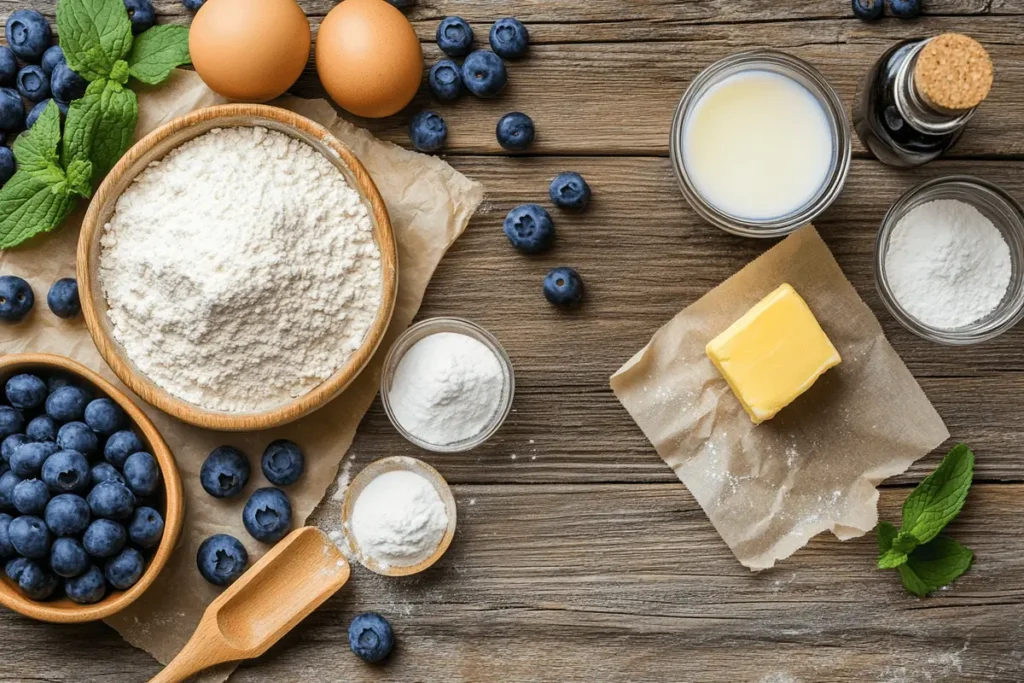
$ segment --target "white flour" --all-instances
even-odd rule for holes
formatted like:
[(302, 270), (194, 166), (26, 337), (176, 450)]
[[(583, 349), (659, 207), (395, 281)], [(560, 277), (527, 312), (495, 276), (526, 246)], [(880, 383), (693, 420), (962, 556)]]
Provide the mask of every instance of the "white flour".
[(995, 310), (1008, 289), (1012, 270), (1009, 246), (994, 224), (972, 205), (956, 200), (943, 199), (928, 202), (914, 208), (897, 223), (893, 230), (885, 256), (885, 264), (890, 286), (897, 301), (911, 315), (928, 326), (949, 330), (963, 327), (982, 319)]
[(393, 415), (406, 431), (431, 444), (448, 445), (477, 436), (484, 430), (499, 408), (503, 398), (504, 372), (500, 361), (488, 347), (476, 339), (460, 333), (443, 332), (430, 335), (417, 342), (406, 352), (396, 369), (388, 395)]
[(349, 525), (360, 551), (374, 559), (383, 567), (414, 565), (428, 558), (439, 545), (447, 530), (448, 518), (444, 504), (433, 485), (424, 477), (414, 472), (402, 470), (394, 470), (377, 476), (360, 493), (352, 508)]
[(170, 394), (203, 407), (243, 413), (271, 409), (311, 390), (334, 373), (361, 344), (380, 307), (381, 283), (380, 257), (365, 204), (335, 166), (310, 146), (281, 133), (255, 126), (214, 130), (180, 146), (141, 173), (121, 197), (101, 239), (100, 274), (114, 336), (140, 371)]

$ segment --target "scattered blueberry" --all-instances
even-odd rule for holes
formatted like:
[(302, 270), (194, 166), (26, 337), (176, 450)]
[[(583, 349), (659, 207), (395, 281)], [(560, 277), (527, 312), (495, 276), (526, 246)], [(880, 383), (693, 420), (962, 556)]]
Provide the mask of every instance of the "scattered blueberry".
[(87, 571), (76, 577), (67, 579), (65, 583), (65, 593), (71, 601), (81, 604), (92, 604), (100, 601), (106, 593), (106, 586), (103, 572), (95, 566), (91, 566)]
[(59, 449), (75, 451), (86, 456), (91, 456), (97, 453), (99, 448), (99, 436), (83, 422), (68, 422), (59, 428), (56, 441)]
[(39, 442), (46, 441), (56, 441), (58, 432), (57, 422), (47, 415), (39, 415), (31, 420), (28, 424), (25, 431), (25, 435), (29, 441)]
[[(17, 165), (12, 151), (10, 147), (0, 147), (0, 186), (4, 185), (15, 174)], [(1, 131), (0, 136), (5, 135)], [(0, 315), (1, 320), (3, 315)]]
[(205, 0), (182, 0), (182, 5), (187, 9), (191, 11), (198, 11), (204, 4)]
[(0, 513), (0, 559), (7, 559), (16, 555), (16, 551), (10, 541), (9, 534), (9, 524), (13, 519), (10, 514)]
[(24, 105), (20, 94), (16, 89), (5, 87), (0, 89), (0, 130), (9, 131), (14, 131), (21, 128), (25, 115)]
[(139, 498), (151, 495), (156, 491), (160, 483), (161, 475), (159, 466), (154, 456), (147, 452), (139, 452), (132, 455), (126, 460), (123, 470), (123, 474), (127, 487)]
[(50, 566), (54, 573), (64, 578), (69, 578), (77, 576), (85, 572), (89, 566), (89, 558), (81, 542), (76, 539), (62, 537), (54, 540), (50, 553)]
[(24, 479), (15, 486), (12, 497), (15, 509), (23, 515), (42, 515), (50, 498), (50, 492), (45, 483), (38, 479)]
[(0, 475), (0, 508), (5, 509), (13, 509), (13, 491), (16, 486), (22, 479), (9, 470)]
[(350, 647), (354, 654), (369, 663), (377, 663), (386, 658), (391, 652), (394, 646), (394, 636), (392, 628), (388, 621), (378, 613), (372, 612), (366, 612), (356, 616), (349, 626), (348, 635)]
[(19, 589), (28, 597), (34, 600), (45, 600), (51, 597), (59, 585), (59, 581), (55, 575), (43, 569), (33, 561), (24, 566), (18, 581)]
[(884, 0), (852, 0), (852, 9), (855, 16), (863, 20), (875, 20), (882, 17), (884, 8)]
[(225, 498), (234, 496), (241, 492), (249, 480), (251, 469), (249, 462), (245, 455), (238, 450), (230, 446), (221, 446), (212, 451), (202, 465), (200, 473), (200, 482), (205, 491), (212, 496), (219, 498)]
[(89, 489), (91, 481), (89, 464), (84, 455), (73, 450), (62, 450), (48, 457), (43, 464), (41, 470), (42, 478), (49, 490), (55, 494), (66, 493), (82, 493)]
[(526, 53), (529, 43), (529, 33), (527, 29), (519, 20), (510, 17), (499, 19), (492, 27), (489, 34), (489, 42), (492, 49), (497, 55), (503, 58), (517, 58), (522, 56)]
[(228, 586), (243, 574), (248, 565), (249, 558), (245, 547), (235, 537), (225, 534), (216, 534), (203, 541), (197, 552), (197, 566), (204, 579), (216, 586)]
[(78, 315), (81, 310), (78, 284), (74, 278), (64, 278), (55, 282), (48, 293), (47, 302), (50, 309), (57, 317), (68, 319)]
[(124, 5), (127, 10), (132, 23), (132, 34), (137, 35), (153, 26), (155, 22), (155, 11), (150, 0), (124, 0)]
[(31, 374), (23, 373), (11, 377), (7, 382), (5, 388), (6, 397), (12, 406), (22, 411), (39, 409), (44, 404), (48, 393), (45, 382), (37, 376)]
[(83, 96), (88, 85), (87, 81), (69, 67), (67, 63), (63, 62), (54, 67), (51, 77), (51, 91), (54, 99), (60, 102), (68, 103)]
[(67, 62), (62, 48), (58, 45), (53, 45), (46, 50), (42, 56), (40, 66), (47, 75), (50, 76), (58, 64)]
[(32, 559), (39, 559), (46, 556), (49, 552), (51, 543), (51, 534), (43, 520), (36, 516), (30, 515), (23, 515), (13, 519), (9, 527), (9, 538), (14, 548), (21, 556)]
[(124, 420), (125, 415), (123, 409), (110, 398), (100, 398), (89, 402), (84, 411), (84, 420), (89, 427), (98, 434), (105, 435), (110, 435), (116, 432)]
[(84, 390), (75, 386), (63, 386), (52, 392), (47, 399), (45, 404), (46, 414), (61, 423), (80, 421), (84, 418), (85, 408), (89, 401), (88, 396)]
[(412, 144), (415, 149), (422, 152), (434, 152), (439, 150), (444, 146), (447, 136), (447, 126), (443, 118), (434, 111), (423, 111), (416, 114), (410, 122), (409, 133)]
[[(1, 276), (0, 281), (0, 320), (11, 322), (19, 322), (27, 315), (34, 305), (34, 295), (30, 285), (22, 278), (15, 276)], [(4, 89), (0, 89), (1, 94)]]
[(559, 267), (549, 271), (544, 281), (543, 290), (545, 298), (554, 305), (562, 307), (573, 307), (578, 305), (582, 302), (584, 294), (584, 287), (583, 282), (576, 270), (568, 267)]
[(7, 20), (5, 33), (7, 42), (14, 54), (25, 62), (38, 63), (46, 50), (52, 45), (52, 33), (49, 25), (45, 18), (38, 11), (21, 9), (12, 13)]
[(257, 540), (266, 543), (275, 543), (287, 534), (291, 525), (291, 504), (286, 494), (279, 489), (271, 487), (265, 487), (256, 490), (248, 500), (243, 510), (242, 516), (243, 524), (251, 536)]
[(20, 411), (9, 406), (0, 406), (0, 438), (5, 438), (14, 434), (23, 432), (24, 426), (24, 417)]
[(589, 203), (591, 196), (591, 189), (585, 180), (578, 172), (561, 172), (552, 181), (549, 188), (549, 195), (552, 202), (560, 208), (578, 211), (584, 210)]
[(117, 520), (127, 519), (131, 515), (136, 503), (135, 497), (126, 485), (110, 481), (97, 484), (87, 495), (87, 500), (92, 516)]
[(23, 557), (18, 557), (7, 562), (4, 567), (5, 573), (12, 581), (17, 582), (27, 566), (33, 563), (32, 561)]
[(162, 537), (164, 529), (164, 520), (158, 511), (150, 507), (142, 506), (135, 510), (127, 528), (128, 536), (132, 543), (141, 548), (149, 549), (158, 545)]
[(126, 590), (135, 584), (142, 575), (145, 564), (143, 557), (136, 549), (128, 547), (115, 557), (106, 563), (104, 573), (107, 580), (115, 589)]
[(5, 45), (0, 47), (0, 86), (6, 87), (15, 85), (18, 68), (17, 63), (17, 58), (9, 47)]
[(58, 451), (58, 446), (52, 442), (29, 442), (19, 447), (11, 457), (9, 464), (12, 472), (22, 478), (38, 477), (41, 472), (42, 466), (46, 459)]
[(463, 92), (463, 85), (461, 69), (452, 59), (442, 59), (432, 66), (428, 75), (428, 83), (431, 90), (437, 99), (443, 102), (455, 101)]
[(18, 91), (24, 98), (34, 102), (40, 102), (50, 97), (51, 92), (50, 85), (50, 79), (40, 66), (34, 64), (23, 67), (18, 73), (16, 78)]
[(554, 236), (554, 224), (548, 212), (537, 204), (523, 204), (512, 209), (504, 219), (503, 230), (515, 248), (527, 253), (537, 253), (547, 250), (551, 246)]
[(90, 523), (82, 538), (82, 543), (87, 553), (94, 558), (102, 559), (114, 556), (124, 548), (127, 541), (127, 533), (125, 527), (117, 522), (106, 519), (96, 519)]
[(532, 119), (526, 114), (519, 112), (512, 112), (500, 117), (496, 127), (496, 137), (502, 148), (512, 151), (521, 151), (526, 150), (535, 138), (535, 128)]
[(44, 519), (51, 532), (58, 536), (72, 536), (82, 533), (88, 527), (90, 520), (90, 513), (89, 506), (85, 499), (75, 494), (61, 494), (53, 497), (49, 502), (44, 513)]
[(115, 467), (119, 469), (123, 467), (125, 462), (130, 455), (136, 452), (142, 451), (146, 448), (136, 434), (130, 430), (125, 430), (116, 433), (110, 436), (107, 441), (104, 448), (104, 456), (107, 461)]
[(107, 462), (101, 462), (94, 466), (90, 472), (90, 479), (93, 486), (105, 481), (111, 481), (124, 484), (124, 479), (114, 466)]
[[(4, 461), (8, 462), (15, 451), (22, 445), (33, 439), (27, 434), (16, 433), (5, 437), (0, 445), (0, 455)], [(28, 432), (35, 420), (33, 420), (25, 431)]]
[(473, 31), (470, 25), (463, 18), (456, 16), (449, 16), (441, 21), (436, 31), (436, 41), (440, 49), (446, 54), (452, 57), (461, 57), (468, 54), (473, 42)]
[(904, 19), (917, 17), (921, 12), (921, 4), (920, 0), (885, 0), (885, 3), (888, 7), (891, 14), (895, 17)]
[(300, 477), (304, 470), (304, 458), (301, 450), (296, 443), (283, 439), (279, 439), (270, 443), (265, 450), (261, 460), (261, 466), (264, 476), (273, 484), (280, 486), (287, 486), (295, 483)]
[(465, 60), (462, 67), (462, 73), (464, 85), (473, 95), (483, 98), (492, 98), (497, 96), (504, 88), (507, 82), (507, 73), (503, 61), (493, 52), (486, 50), (478, 50), (471, 53)]

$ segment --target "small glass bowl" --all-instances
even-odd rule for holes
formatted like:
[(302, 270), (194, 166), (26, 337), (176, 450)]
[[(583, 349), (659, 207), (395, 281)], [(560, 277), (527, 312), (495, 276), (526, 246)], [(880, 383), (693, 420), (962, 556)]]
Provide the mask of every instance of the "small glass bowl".
[[(1019, 204), (1007, 193), (995, 184), (972, 176), (956, 175), (932, 179), (914, 187), (896, 201), (884, 217), (877, 237), (874, 251), (876, 286), (886, 308), (904, 327), (921, 337), (944, 345), (969, 345), (992, 339), (1012, 327), (1024, 317), (1024, 212)], [(885, 262), (885, 256), (894, 226), (910, 211), (921, 204), (940, 199), (955, 199), (972, 205), (988, 218), (1001, 233), (1009, 246), (1011, 258), (1011, 280), (1003, 299), (994, 311), (986, 317), (965, 327), (950, 330), (932, 327), (918, 320), (901, 307), (889, 285)]]
[[(397, 431), (410, 442), (426, 450), (442, 453), (451, 453), (468, 451), (487, 441), (502, 425), (511, 410), (515, 388), (514, 370), (510, 358), (495, 337), (478, 325), (459, 318), (439, 317), (425, 320), (410, 327), (394, 343), (386, 356), (381, 377), (380, 391), (386, 414)], [(420, 340), (430, 335), (444, 332), (458, 333), (474, 338), (487, 346), (498, 359), (503, 370), (502, 400), (487, 426), (477, 436), (447, 444), (434, 444), (421, 439), (404, 428), (394, 415), (389, 395), (395, 372), (406, 352)]]
[[(762, 49), (737, 53), (715, 62), (697, 75), (681, 98), (673, 119), (670, 136), (670, 157), (683, 195), (692, 208), (705, 220), (728, 232), (746, 237), (771, 238), (783, 236), (814, 220), (834, 202), (844, 186), (851, 160), (851, 132), (849, 123), (839, 95), (818, 71), (802, 60), (782, 52)], [(763, 220), (742, 218), (728, 213), (710, 203), (696, 189), (686, 169), (683, 157), (683, 142), (686, 120), (695, 106), (709, 89), (731, 76), (749, 70), (770, 71), (789, 78), (803, 85), (820, 103), (829, 121), (832, 139), (832, 160), (828, 175), (815, 196), (799, 209), (783, 216)]]

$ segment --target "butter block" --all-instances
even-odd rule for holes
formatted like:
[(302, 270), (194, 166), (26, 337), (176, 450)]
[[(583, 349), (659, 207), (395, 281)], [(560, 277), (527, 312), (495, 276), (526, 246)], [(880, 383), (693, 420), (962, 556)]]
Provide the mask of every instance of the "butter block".
[(788, 284), (783, 284), (759, 302), (738, 320), (707, 344), (706, 353), (725, 379), (754, 423), (758, 424), (771, 418), (810, 388), (823, 373), (841, 362), (841, 357), (821, 327), (803, 298)]

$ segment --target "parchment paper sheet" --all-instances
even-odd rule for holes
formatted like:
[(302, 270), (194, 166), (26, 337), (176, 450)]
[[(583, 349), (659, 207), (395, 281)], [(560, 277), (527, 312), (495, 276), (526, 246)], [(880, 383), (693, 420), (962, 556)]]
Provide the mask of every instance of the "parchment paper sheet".
[[(765, 569), (796, 551), (821, 531), (829, 530), (842, 540), (865, 534), (877, 524), (877, 483), (904, 470), (949, 437), (945, 425), (885, 337), (879, 323), (854, 290), (814, 228), (809, 225), (794, 233), (677, 315), (610, 379), (614, 392), (660, 454), (694, 496), (738, 560), (753, 570)], [(731, 324), (759, 300), (786, 281), (803, 296), (842, 357), (842, 363), (824, 374), (809, 391), (771, 420), (755, 427), (705, 353), (705, 344)]]
[[(200, 541), (214, 533), (231, 533), (244, 542), (253, 562), (268, 548), (250, 538), (241, 524), (241, 511), (249, 492), (267, 484), (259, 468), (259, 456), (272, 439), (288, 437), (304, 447), (307, 471), (297, 484), (287, 489), (293, 502), (294, 527), (301, 526), (332, 483), (361, 419), (375, 396), (381, 363), (391, 341), (412, 322), (431, 277), (442, 256), (464, 229), (483, 196), (482, 186), (460, 174), (439, 158), (413, 153), (380, 140), (340, 119), (327, 101), (286, 97), (274, 103), (322, 123), (353, 150), (370, 172), (386, 203), (398, 243), (400, 269), (398, 299), (387, 337), (370, 365), (341, 397), (305, 419), (279, 429), (249, 434), (219, 433), (193, 428), (135, 399), (155, 423), (176, 456), (185, 491), (185, 520), (179, 547), (154, 585), (130, 608), (108, 620), (128, 641), (166, 663), (189, 638), (207, 604), (220, 592), (201, 578), (194, 563)], [(65, 322), (50, 314), (44, 301), (49, 287), (57, 278), (74, 276), (78, 230), (84, 206), (52, 235), (33, 241), (29, 246), (0, 254), (0, 271), (29, 279), (36, 296), (35, 309), (26, 321), (16, 326), (0, 326), (0, 353), (51, 352), (73, 357), (121, 386), (97, 353), (82, 319)], [(178, 71), (169, 83), (141, 96), (138, 138), (172, 118), (193, 110), (223, 102), (192, 72)], [(211, 449), (224, 444), (234, 445), (248, 454), (253, 466), (252, 478), (244, 493), (232, 502), (212, 499), (199, 486), (199, 468)], [(234, 667), (230, 666), (204, 676), (203, 681), (223, 681)]]

